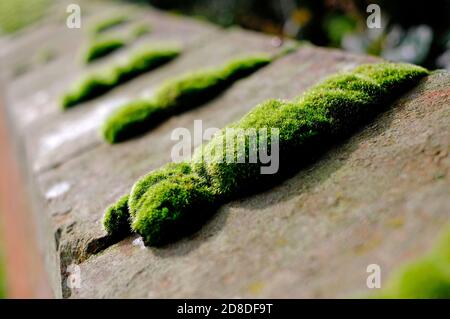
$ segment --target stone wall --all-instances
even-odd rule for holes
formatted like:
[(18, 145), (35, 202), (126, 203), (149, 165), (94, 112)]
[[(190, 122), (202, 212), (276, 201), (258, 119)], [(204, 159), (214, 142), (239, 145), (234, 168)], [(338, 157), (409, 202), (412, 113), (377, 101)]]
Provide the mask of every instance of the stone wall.
[[(173, 144), (169, 136), (175, 127), (185, 127), (192, 131), (194, 120), (201, 119), (205, 127), (222, 127), (238, 119), (258, 103), (270, 98), (292, 98), (332, 73), (349, 69), (361, 63), (376, 62), (377, 58), (305, 45), (234, 85), (219, 97), (201, 107), (171, 118), (141, 137), (113, 146), (104, 143), (97, 130), (103, 118), (123, 102), (150, 93), (163, 80), (187, 71), (216, 65), (246, 53), (262, 52), (277, 53), (288, 45), (270, 36), (234, 28), (224, 30), (206, 23), (149, 9), (87, 3), (83, 26), (116, 12), (126, 12), (136, 21), (149, 21), (153, 31), (130, 46), (88, 67), (81, 65), (78, 53), (87, 40), (86, 28), (68, 30), (62, 18), (54, 17), (12, 39), (3, 40), (0, 52), (4, 85), (4, 100), (14, 144), (18, 147), (30, 189), (30, 198), (52, 285), (56, 296), (77, 298), (100, 297), (349, 297), (370, 294), (366, 286), (367, 264), (380, 264), (383, 281), (395, 267), (422, 253), (429, 247), (442, 225), (450, 220), (449, 180), (450, 114), (450, 74), (436, 71), (397, 101), (388, 110), (345, 142), (335, 147), (316, 162), (269, 191), (235, 201), (221, 207), (200, 231), (175, 243), (157, 249), (144, 247), (135, 235), (118, 242), (107, 237), (101, 226), (101, 218), (106, 207), (128, 191), (137, 178), (169, 161)], [(64, 112), (58, 106), (59, 98), (75, 79), (120, 57), (141, 43), (176, 42), (183, 46), (183, 54), (172, 62), (123, 85), (105, 95)], [(34, 54), (45, 48), (55, 51), (55, 58), (47, 63), (34, 63), (25, 74), (14, 74), (15, 68), (22, 63), (30, 63)], [(70, 289), (66, 283), (68, 265), (80, 266), (81, 288)], [(117, 28), (117, 32), (129, 32), (129, 24)]]

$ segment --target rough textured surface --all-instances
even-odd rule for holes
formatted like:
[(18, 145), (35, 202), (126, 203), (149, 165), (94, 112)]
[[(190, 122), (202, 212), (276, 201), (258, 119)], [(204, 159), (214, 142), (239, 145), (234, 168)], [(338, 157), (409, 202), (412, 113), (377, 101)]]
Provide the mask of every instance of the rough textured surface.
[(449, 160), (448, 153), (450, 136), (448, 128), (450, 93), (450, 75), (436, 74), (426, 80), (416, 89), (398, 101), (393, 108), (382, 115), (367, 128), (330, 152), (318, 162), (272, 190), (222, 207), (206, 226), (194, 235), (161, 249), (141, 248), (134, 236), (115, 245), (80, 265), (86, 285), (82, 289), (72, 292), (74, 297), (327, 297), (345, 297), (370, 293), (366, 286), (366, 266), (375, 263), (380, 265), (384, 276), (401, 263), (426, 251), (443, 225), (450, 219), (449, 182)]
[[(24, 165), (29, 175), (35, 213), (42, 226), (42, 239), (47, 247), (49, 271), (54, 275), (55, 293), (73, 297), (347, 297), (371, 292), (366, 288), (366, 265), (376, 263), (382, 267), (382, 281), (397, 266), (427, 250), (443, 224), (450, 220), (449, 183), (449, 158), (450, 76), (446, 73), (436, 73), (428, 77), (369, 125), (347, 141), (337, 146), (312, 165), (271, 190), (223, 206), (198, 233), (157, 250), (144, 248), (135, 236), (118, 242), (105, 236), (100, 219), (106, 207), (126, 192), (137, 178), (169, 161), (172, 145), (170, 134), (175, 127), (185, 127), (192, 131), (194, 119), (203, 119), (203, 127), (222, 127), (238, 119), (256, 104), (270, 98), (293, 98), (331, 73), (352, 68), (357, 64), (378, 61), (374, 58), (311, 47), (303, 47), (234, 85), (218, 98), (201, 107), (171, 118), (140, 138), (114, 146), (103, 144), (98, 133), (100, 119), (126, 100), (150, 93), (163, 79), (201, 67), (213, 66), (244, 53), (277, 52), (282, 48), (270, 37), (237, 29), (221, 30), (206, 24), (149, 10), (137, 10), (136, 23), (151, 19), (152, 32), (136, 41), (136, 45), (149, 41), (168, 40), (181, 41), (188, 51), (178, 59), (156, 71), (128, 83), (100, 98), (83, 104), (63, 114), (59, 112), (57, 101), (62, 92), (82, 73), (102, 67), (107, 61), (132, 49), (134, 44), (86, 68), (81, 66), (76, 55), (84, 40), (86, 30), (69, 31), (56, 20), (9, 41), (8, 49), (0, 49), (2, 66), (28, 61), (27, 52), (36, 52), (48, 37), (48, 45), (60, 48), (56, 59), (44, 65), (33, 65), (29, 72), (13, 79), (7, 71), (2, 76), (9, 79), (6, 95), (10, 124), (23, 155)], [(73, 262), (81, 265), (81, 289), (70, 290), (65, 283), (66, 267)], [(100, 12), (105, 17), (118, 10), (92, 6), (92, 13)], [(116, 31), (128, 32), (132, 25), (125, 24)]]

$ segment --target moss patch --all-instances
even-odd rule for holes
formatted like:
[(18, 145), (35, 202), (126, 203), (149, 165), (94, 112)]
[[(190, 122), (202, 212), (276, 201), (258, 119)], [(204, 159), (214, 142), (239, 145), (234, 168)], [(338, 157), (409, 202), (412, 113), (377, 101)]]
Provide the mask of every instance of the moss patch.
[[(246, 193), (260, 190), (263, 185), (272, 185), (285, 177), (291, 168), (298, 168), (306, 161), (314, 159), (317, 154), (325, 150), (333, 143), (344, 138), (362, 124), (381, 111), (400, 94), (429, 73), (421, 67), (405, 64), (383, 63), (374, 65), (365, 65), (358, 67), (351, 72), (335, 75), (291, 101), (281, 100), (269, 100), (255, 107), (237, 123), (231, 124), (228, 128), (239, 128), (249, 132), (249, 129), (268, 129), (275, 128), (279, 130), (279, 142), (280, 170), (275, 174), (263, 176), (260, 172), (263, 163), (249, 163), (247, 157), (245, 163), (218, 162), (213, 158), (203, 156), (211, 153), (219, 143), (223, 146), (225, 129), (207, 144), (197, 149), (190, 163), (177, 164), (180, 169), (171, 174), (174, 164), (170, 164), (148, 175), (136, 183), (131, 192), (129, 203), (133, 230), (142, 236), (146, 245), (160, 245), (174, 239), (174, 234), (184, 233), (192, 221), (198, 222), (214, 212), (214, 206), (233, 198), (237, 198)], [(244, 143), (248, 156), (250, 145), (250, 132), (244, 135)], [(227, 142), (222, 154), (224, 159), (232, 144)], [(225, 136), (228, 142), (230, 137), (237, 143), (233, 136)], [(241, 155), (231, 152), (236, 159)], [(270, 147), (270, 132), (267, 141)]]
[(118, 38), (107, 38), (103, 39), (98, 39), (91, 43), (87, 50), (85, 54), (84, 61), (88, 63), (105, 56), (125, 46), (126, 42), (122, 39)]
[(94, 98), (104, 94), (115, 87), (144, 73), (156, 68), (180, 55), (180, 48), (170, 47), (150, 48), (142, 48), (131, 55), (128, 60), (120, 64), (114, 64), (102, 71), (87, 76), (76, 83), (73, 88), (68, 91), (63, 97), (61, 103), (63, 109), (68, 108), (80, 103)]
[(450, 226), (447, 227), (437, 244), (430, 253), (410, 263), (405, 265), (394, 273), (391, 277), (383, 291), (374, 296), (380, 298), (425, 299), (435, 299), (439, 298), (446, 299), (450, 299)]
[(103, 57), (108, 55), (113, 52), (125, 46), (129, 43), (138, 38), (148, 33), (152, 30), (148, 24), (140, 24), (133, 27), (129, 35), (127, 40), (119, 37), (97, 37), (93, 39), (86, 51), (83, 59), (85, 63), (89, 63), (95, 60)]
[(117, 237), (121, 237), (125, 236), (130, 233), (131, 233), (128, 219), (129, 215), (128, 208), (128, 204), (129, 194), (121, 197), (117, 202), (112, 205), (107, 209), (103, 218), (103, 225), (105, 230), (111, 235)]
[(97, 35), (115, 27), (123, 24), (129, 21), (128, 17), (123, 15), (116, 15), (105, 19), (101, 21), (91, 27), (91, 33), (95, 35)]
[(190, 109), (198, 106), (212, 99), (229, 87), (234, 82), (248, 75), (271, 62), (270, 56), (258, 55), (233, 60), (219, 67), (187, 74), (165, 82), (156, 92), (153, 99), (134, 101), (120, 108), (107, 119), (102, 128), (102, 133), (106, 141), (113, 143), (122, 141), (147, 131), (167, 117)]

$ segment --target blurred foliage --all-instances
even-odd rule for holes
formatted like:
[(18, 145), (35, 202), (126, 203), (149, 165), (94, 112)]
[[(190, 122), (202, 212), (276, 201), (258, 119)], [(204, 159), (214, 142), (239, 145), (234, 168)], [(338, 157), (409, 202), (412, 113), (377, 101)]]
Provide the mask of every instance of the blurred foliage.
[[(423, 1), (353, 0), (137, 0), (141, 2), (146, 2), (163, 9), (195, 16), (215, 22), (223, 26), (238, 25), (247, 28), (262, 31), (267, 33), (307, 40), (317, 45), (339, 47), (351, 51), (379, 55), (392, 60), (410, 62), (423, 65), (430, 68), (443, 67), (450, 68), (450, 0), (435, 0), (429, 3)], [(366, 20), (370, 14), (366, 12), (367, 6), (372, 3), (378, 4), (381, 9), (382, 28), (378, 29), (368, 29)]]
[(0, 0), (0, 34), (5, 34), (17, 32), (30, 24), (35, 22), (42, 18), (48, 5), (51, 1), (47, 0)]

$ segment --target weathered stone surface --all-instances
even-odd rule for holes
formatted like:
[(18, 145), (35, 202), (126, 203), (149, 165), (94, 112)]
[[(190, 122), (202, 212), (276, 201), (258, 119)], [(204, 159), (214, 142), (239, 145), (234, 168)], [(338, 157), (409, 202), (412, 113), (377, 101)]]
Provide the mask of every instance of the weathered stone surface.
[[(63, 27), (53, 22), (13, 40), (2, 61), (19, 62), (27, 57), (14, 52), (38, 50), (47, 34), (54, 46), (63, 47), (54, 61), (34, 67), (30, 72), (9, 81), (7, 91), (7, 104), (12, 126), (25, 153), (25, 166), (29, 172), (37, 218), (48, 221), (49, 248), (62, 269), (61, 286), (65, 297), (341, 297), (366, 294), (366, 266), (375, 262), (383, 268), (383, 280), (395, 266), (425, 250), (442, 224), (450, 220), (449, 183), (449, 148), (450, 76), (446, 73), (435, 73), (398, 101), (388, 111), (343, 144), (337, 146), (313, 165), (302, 169), (293, 177), (271, 190), (224, 205), (198, 233), (160, 249), (143, 248), (138, 239), (133, 236), (117, 243), (106, 235), (101, 226), (101, 218), (106, 207), (130, 189), (138, 177), (170, 161), (171, 149), (176, 142), (169, 139), (174, 128), (184, 127), (192, 131), (194, 120), (202, 119), (204, 128), (221, 127), (238, 119), (258, 103), (270, 98), (292, 98), (330, 74), (351, 68), (361, 63), (374, 62), (376, 58), (305, 46), (235, 84), (218, 98), (201, 107), (173, 117), (141, 137), (113, 146), (104, 143), (97, 134), (101, 119), (124, 101), (151, 93), (163, 80), (187, 71), (219, 64), (235, 56), (256, 52), (277, 52), (281, 49), (271, 37), (238, 29), (222, 30), (204, 23), (150, 10), (133, 12), (136, 21), (149, 21), (154, 31), (139, 42), (175, 41), (182, 43), (186, 51), (173, 62), (123, 85), (103, 96), (62, 113), (57, 106), (58, 97), (82, 73), (102, 67), (133, 48), (129, 47), (87, 68), (76, 62), (78, 51), (86, 39), (83, 32), (64, 36)], [(82, 288), (70, 291), (65, 284), (66, 267), (72, 263), (81, 265)], [(102, 6), (93, 6), (89, 20), (99, 19), (99, 14), (108, 15)], [(126, 34), (131, 26), (126, 24), (115, 31)]]
[(449, 121), (450, 89), (450, 75), (442, 73), (430, 76), (414, 90), (396, 102), (390, 110), (380, 116), (368, 127), (331, 151), (315, 164), (302, 170), (295, 176), (270, 191), (230, 203), (222, 207), (202, 230), (190, 237), (159, 249), (143, 248), (136, 237), (129, 238), (111, 247), (81, 264), (82, 288), (72, 291), (72, 297), (346, 297), (370, 293), (366, 286), (366, 267), (370, 264), (381, 265), (383, 280), (394, 267), (414, 256), (420, 255), (430, 244), (443, 225), (450, 220), (449, 175), (450, 160), (448, 154), (450, 143)]
[[(66, 192), (48, 201), (48, 213), (53, 215), (58, 226), (63, 228), (63, 235), (60, 242), (62, 253), (66, 253), (69, 261), (81, 260), (110, 243), (106, 238), (100, 222), (105, 208), (123, 194), (128, 191), (138, 177), (153, 169), (158, 168), (170, 160), (171, 149), (176, 143), (170, 139), (173, 128), (184, 127), (192, 131), (194, 119), (202, 119), (204, 127), (222, 127), (229, 123), (238, 119), (259, 102), (271, 97), (290, 98), (299, 94), (308, 87), (329, 73), (344, 69), (370, 59), (354, 56), (348, 56), (338, 52), (311, 48), (303, 48), (296, 53), (279, 60), (249, 78), (242, 80), (217, 99), (199, 108), (172, 118), (144, 136), (128, 142), (112, 146), (104, 144), (73, 159), (66, 162), (60, 166), (39, 175), (38, 180), (43, 196), (59, 185), (70, 185)], [(64, 229), (70, 225), (69, 233)], [(298, 68), (292, 68), (294, 64), (298, 64)], [(319, 60), (321, 66), (316, 66)]]

